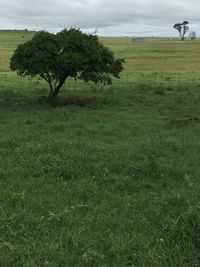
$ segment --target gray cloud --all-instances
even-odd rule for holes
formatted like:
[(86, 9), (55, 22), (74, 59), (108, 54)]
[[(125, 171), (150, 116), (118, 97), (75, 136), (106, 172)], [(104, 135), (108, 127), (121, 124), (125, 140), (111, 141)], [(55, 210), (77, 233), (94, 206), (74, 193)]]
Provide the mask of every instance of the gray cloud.
[(112, 35), (121, 36), (126, 35), (133, 36), (137, 35), (172, 36), (176, 36), (177, 32), (172, 27), (174, 23), (187, 20), (191, 23), (190, 28), (198, 32), (199, 24), (199, 18), (200, 0), (170, 0), (166, 1), (156, 0), (53, 0), (6, 0), (0, 0), (0, 28), (18, 28), (23, 29), (25, 28), (38, 30), (43, 29), (53, 31), (57, 31), (63, 28), (77, 27), (87, 31), (93, 31), (97, 28), (99, 35)]

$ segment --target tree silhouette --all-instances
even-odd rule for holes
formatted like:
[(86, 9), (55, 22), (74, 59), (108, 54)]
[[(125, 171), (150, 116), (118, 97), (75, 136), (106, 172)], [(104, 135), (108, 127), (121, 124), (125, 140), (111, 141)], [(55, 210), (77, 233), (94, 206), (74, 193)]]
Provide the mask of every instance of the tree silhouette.
[(173, 28), (175, 28), (179, 33), (181, 39), (183, 42), (185, 38), (185, 34), (189, 31), (189, 25), (188, 27), (189, 22), (187, 21), (183, 21), (182, 23), (178, 23), (173, 26)]

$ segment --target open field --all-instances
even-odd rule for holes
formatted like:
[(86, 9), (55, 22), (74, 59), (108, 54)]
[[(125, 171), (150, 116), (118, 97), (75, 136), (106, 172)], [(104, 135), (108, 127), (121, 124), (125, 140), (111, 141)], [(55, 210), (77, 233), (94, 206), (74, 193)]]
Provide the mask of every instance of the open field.
[(38, 102), (38, 97), (48, 93), (47, 83), (36, 79), (32, 80), (18, 77), (9, 71), (9, 59), (17, 45), (31, 38), (32, 32), (0, 32), (0, 214), (0, 267), (124, 267), (128, 266), (161, 267), (178, 266), (183, 267), (200, 266), (200, 146), (200, 41), (152, 40), (142, 43), (131, 42), (130, 38), (107, 38), (101, 39), (117, 56), (126, 59), (125, 69), (120, 80), (115, 80), (111, 86), (97, 88), (93, 85), (69, 80), (64, 87), (57, 102), (52, 107)]

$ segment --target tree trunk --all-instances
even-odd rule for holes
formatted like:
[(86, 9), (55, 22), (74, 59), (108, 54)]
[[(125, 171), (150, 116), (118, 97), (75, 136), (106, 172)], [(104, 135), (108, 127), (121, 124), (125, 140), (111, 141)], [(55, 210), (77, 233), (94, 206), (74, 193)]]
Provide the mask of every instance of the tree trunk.
[(50, 93), (49, 91), (48, 99), (51, 100), (56, 98), (59, 92), (65, 81), (60, 81), (57, 87), (53, 89), (51, 87)]

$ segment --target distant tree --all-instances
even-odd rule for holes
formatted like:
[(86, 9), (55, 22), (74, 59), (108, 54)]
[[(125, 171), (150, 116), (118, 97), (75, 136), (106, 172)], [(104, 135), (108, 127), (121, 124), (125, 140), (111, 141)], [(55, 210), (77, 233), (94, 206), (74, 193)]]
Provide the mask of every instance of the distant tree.
[(50, 89), (48, 97), (50, 99), (55, 98), (64, 84), (67, 78), (79, 79), (87, 82), (91, 81), (97, 83), (112, 84), (112, 77), (119, 78), (119, 75), (123, 68), (122, 64), (124, 59), (115, 59), (112, 52), (101, 43), (99, 41), (97, 35), (83, 33), (78, 29), (73, 28), (68, 30), (66, 29), (56, 34), (45, 32), (39, 32), (30, 40), (23, 44), (20, 44), (12, 56), (10, 66), (12, 71), (17, 71), (17, 74), (23, 76), (30, 76), (32, 77), (39, 76), (43, 79), (48, 82)]
[(173, 28), (175, 28), (179, 33), (180, 37), (182, 41), (185, 39), (185, 35), (189, 30), (189, 25), (188, 27), (189, 22), (187, 21), (183, 21), (183, 23), (179, 23), (174, 25)]
[(196, 38), (196, 32), (194, 31), (190, 33), (190, 36), (191, 40), (195, 40)]

